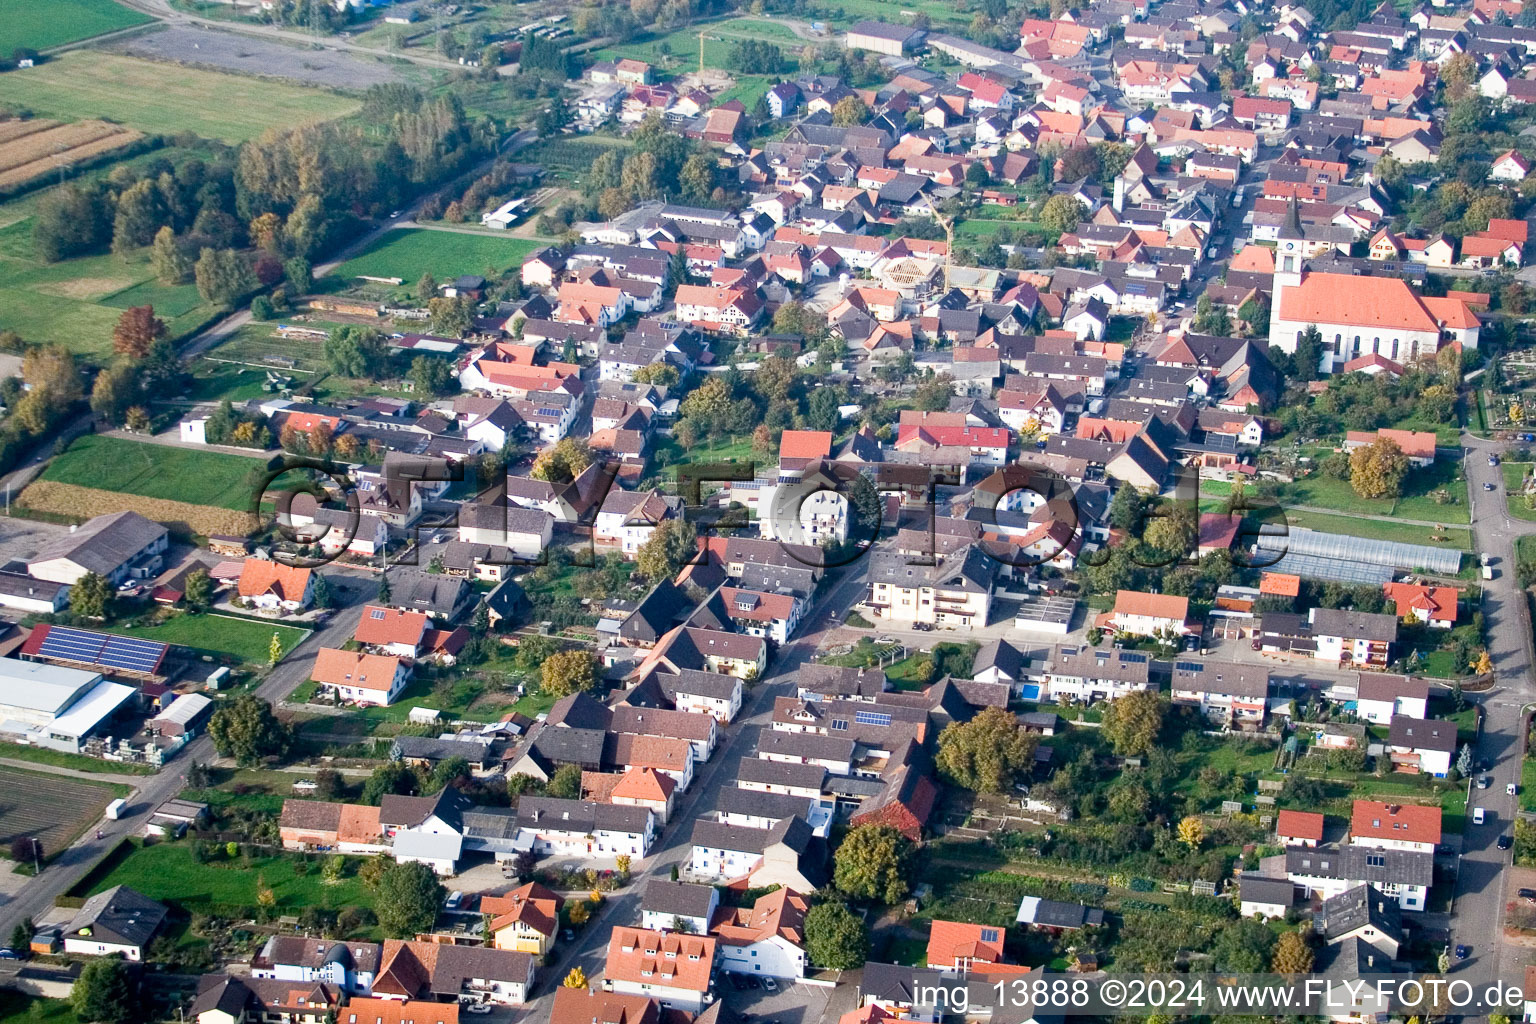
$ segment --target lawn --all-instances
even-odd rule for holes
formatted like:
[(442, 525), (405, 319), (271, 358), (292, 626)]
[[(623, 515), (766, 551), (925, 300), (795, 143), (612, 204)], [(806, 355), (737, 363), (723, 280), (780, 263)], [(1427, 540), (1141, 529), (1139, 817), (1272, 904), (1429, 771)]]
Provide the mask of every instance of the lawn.
[(1522, 761), (1520, 803), (1522, 812), (1536, 812), (1536, 757), (1527, 756)]
[[(1442, 541), (1430, 540), (1435, 533), (1428, 528), (1412, 524), (1310, 512), (1287, 508), (1283, 511), (1285, 520), (1291, 528), (1302, 528), (1351, 536), (1471, 551), (1471, 532), (1463, 527), (1453, 527), (1439, 533), (1449, 539)], [(1276, 521), (1267, 514), (1262, 518), (1266, 522)]]
[(1528, 521), (1536, 521), (1536, 510), (1528, 507), (1526, 499), (1522, 494), (1526, 477), (1532, 469), (1532, 463), (1502, 462), (1501, 467), (1507, 498), (1507, 512), (1513, 518)]
[(24, 3), (18, 0), (0, 6), (0, 53), (9, 55), (18, 48), (42, 50), (124, 28), (147, 23), (154, 19), (110, 0), (50, 0), (46, 3)]
[(25, 995), (15, 989), (0, 990), (0, 1024), (78, 1024), (78, 1019), (68, 999), (47, 999)]
[(252, 497), (251, 473), (263, 469), (260, 460), (235, 455), (166, 446), (111, 437), (87, 435), (76, 440), (65, 453), (53, 459), (40, 479), (66, 484), (242, 511), (249, 509)]
[(20, 74), (0, 75), (0, 105), (25, 107), (38, 116), (66, 120), (101, 117), (148, 133), (169, 134), (186, 131), (235, 143), (254, 138), (270, 127), (290, 127), (301, 123), (334, 119), (357, 111), (360, 101), (327, 91), (271, 80), (264, 80), (98, 52), (73, 51)]
[[(544, 694), (534, 682), (511, 668), (512, 650), (507, 648), (504, 656), (500, 650), (488, 661), (469, 670), (474, 674), (456, 677), (450, 686), (439, 689), (435, 680), (424, 677), (416, 678), (389, 707), (350, 708), (344, 717), (327, 716), (306, 722), (300, 732), (357, 735), (389, 734), (406, 722), (412, 709), (420, 707), (442, 711), (446, 717), (491, 723), (514, 711), (533, 717), (548, 711), (558, 698)], [(288, 696), (289, 702), (300, 703), (308, 700), (316, 690), (313, 681), (305, 681)], [(522, 681), (527, 692), (521, 698), (516, 695), (515, 686)]]
[(530, 252), (542, 247), (543, 243), (528, 239), (477, 235), (418, 228), (390, 231), (360, 254), (340, 267), (335, 273), (346, 280), (360, 276), (399, 278), (412, 287), (424, 273), (430, 273), (440, 281), (467, 274), (497, 276), (509, 268), (519, 265)]
[[(252, 371), (261, 380), (266, 380), (263, 370), (266, 366), (284, 373), (291, 369), (314, 372), (324, 369), (323, 341), (303, 338), (289, 338), (276, 335), (276, 323), (248, 323), (209, 352), (211, 357), (253, 364)], [(292, 361), (291, 365), (267, 361), (269, 356)], [(327, 329), (327, 325), (314, 322), (306, 322), (303, 326)], [(305, 379), (302, 375), (296, 383), (303, 383)]]
[[(0, 742), (0, 758), (7, 758), (91, 773), (135, 775), (153, 775), (157, 769), (149, 765), (108, 761), (84, 755), (23, 744)], [(126, 790), (118, 795), (126, 796)]]
[[(789, 28), (771, 21), (753, 18), (732, 18), (722, 21), (697, 24), (663, 35), (633, 41), (596, 51), (591, 55), (598, 60), (640, 59), (655, 64), (661, 69), (696, 70), (700, 52), (699, 31), (705, 32), (704, 57), (707, 67), (728, 68), (731, 44), (738, 39), (756, 39), (778, 44), (789, 56), (805, 46), (807, 41), (798, 39)], [(756, 98), (747, 104), (749, 111)]]
[(270, 642), (274, 632), (280, 637), (284, 654), (290, 651), (308, 635), (308, 631), (295, 627), (215, 614), (192, 615), (183, 613), (154, 626), (127, 628), (108, 628), (108, 632), (186, 646), (195, 650), (228, 655), (252, 664), (264, 665), (268, 662)]
[(357, 858), (350, 858), (354, 869), (335, 884), (327, 884), (321, 876), (319, 862), (306, 863), (295, 856), (253, 856), (248, 863), (241, 859), (213, 861), (202, 865), (193, 858), (191, 842), (133, 845), (126, 856), (104, 873), (104, 877), (90, 879), (85, 895), (93, 895), (117, 885), (126, 885), (149, 897), (196, 911), (214, 905), (256, 907), (258, 889), (263, 885), (273, 891), (278, 909), (295, 913), (308, 905), (336, 911), (349, 906), (371, 906), (372, 896), (356, 875)]
[(23, 202), (6, 205), (6, 212), (15, 208), (21, 217), (0, 230), (0, 329), (16, 330), (27, 342), (64, 344), (75, 353), (101, 364), (111, 358), (112, 330), (122, 310), (132, 305), (150, 304), (175, 338), (205, 323), (210, 313), (193, 285), (165, 287), (155, 281), (146, 251), (125, 255), (98, 255), (48, 264), (36, 259), (32, 241), (32, 220)]
[[(1440, 523), (1466, 523), (1470, 520), (1465, 482), (1455, 479), (1457, 464), (1447, 460), (1424, 469), (1412, 470), (1404, 481), (1404, 496), (1397, 499), (1366, 499), (1356, 494), (1350, 482), (1326, 476), (1319, 472), (1285, 486), (1282, 493), (1286, 504), (1309, 505), (1345, 513), (1382, 515)], [(1448, 505), (1437, 504), (1429, 495), (1441, 487), (1449, 490), (1457, 503)]]

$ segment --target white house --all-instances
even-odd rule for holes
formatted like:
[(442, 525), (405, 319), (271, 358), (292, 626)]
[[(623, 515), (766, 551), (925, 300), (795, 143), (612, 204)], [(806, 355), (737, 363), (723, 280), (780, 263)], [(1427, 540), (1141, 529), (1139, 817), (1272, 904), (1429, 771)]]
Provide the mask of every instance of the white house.
[(738, 908), (733, 916), (721, 922), (712, 933), (718, 941), (719, 964), (721, 971), (784, 979), (798, 979), (804, 976), (806, 964), (803, 923), (809, 907), (808, 898), (787, 888), (782, 888), (759, 898), (751, 908)]
[(118, 885), (87, 899), (63, 931), (64, 953), (91, 956), (119, 955), (130, 961), (141, 961), (144, 951), (160, 928), (168, 914), (167, 907), (124, 885)]
[(711, 991), (717, 940), (707, 936), (650, 931), (625, 927), (615, 927), (609, 943), (603, 981), (604, 990), (656, 999), (665, 1007), (697, 1015), (714, 1000)]
[(1355, 800), (1352, 808), (1349, 841), (1354, 846), (1433, 853), (1442, 837), (1442, 810), (1439, 806), (1385, 803), (1379, 801)]
[(518, 808), (519, 845), (527, 845), (534, 853), (609, 860), (623, 853), (637, 859), (646, 856), (656, 835), (656, 820), (652, 811), (644, 807), (601, 804), (578, 800), (541, 797), (523, 797)]
[(719, 891), (712, 886), (662, 880), (648, 880), (641, 901), (641, 914), (642, 928), (652, 931), (687, 931), (696, 934), (706, 934), (719, 906)]
[(1153, 688), (1150, 678), (1150, 656), (1143, 652), (1098, 649), (1084, 646), (1064, 645), (1055, 648), (1044, 668), (1045, 688), (1055, 701), (1067, 696), (1080, 701), (1113, 700), (1132, 692)]
[(1361, 719), (1376, 725), (1389, 725), (1394, 717), (1401, 716), (1416, 719), (1427, 718), (1428, 683), (1424, 678), (1382, 673), (1358, 673), (1356, 712)]
[(1294, 887), (1288, 878), (1272, 878), (1251, 874), (1243, 874), (1238, 877), (1240, 912), (1241, 917), (1284, 918), (1292, 905), (1294, 897)]
[(656, 526), (666, 519), (678, 517), (681, 513), (681, 499), (662, 495), (658, 490), (643, 492), (626, 491), (617, 488), (608, 492), (593, 525), (593, 538), (595, 545), (618, 548), (626, 557), (633, 558), (650, 538)]

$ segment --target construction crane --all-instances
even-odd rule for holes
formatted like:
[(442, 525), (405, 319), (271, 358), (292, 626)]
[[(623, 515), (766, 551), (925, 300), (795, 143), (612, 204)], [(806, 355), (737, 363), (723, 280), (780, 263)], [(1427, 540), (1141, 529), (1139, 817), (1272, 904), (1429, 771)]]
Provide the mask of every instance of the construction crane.
[(930, 197), (925, 194), (922, 198), (925, 205), (933, 218), (940, 224), (946, 235), (946, 249), (944, 261), (944, 294), (947, 295), (951, 287), (950, 280), (951, 263), (954, 244), (952, 221), (939, 213), (933, 203)]

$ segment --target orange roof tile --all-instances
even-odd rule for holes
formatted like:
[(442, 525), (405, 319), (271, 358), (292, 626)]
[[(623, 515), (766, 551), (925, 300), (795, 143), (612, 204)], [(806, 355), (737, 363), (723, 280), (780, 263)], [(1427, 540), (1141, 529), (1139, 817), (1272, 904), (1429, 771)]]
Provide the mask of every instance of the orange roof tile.
[(608, 946), (604, 979), (671, 988), (703, 993), (709, 990), (716, 945), (715, 938), (685, 934), (656, 932), (626, 927), (615, 927)]
[(1326, 325), (1334, 324), (1438, 333), (1439, 325), (1407, 283), (1397, 278), (1340, 275), (1313, 272), (1304, 276), (1300, 284), (1286, 287), (1280, 292), (1279, 318), (1285, 321)]
[(311, 678), (321, 683), (362, 688), (386, 693), (392, 688), (395, 674), (403, 659), (392, 655), (377, 655), (322, 647), (317, 654)]
[(271, 560), (251, 557), (244, 561), (238, 585), (238, 591), (241, 597), (253, 597), (274, 591), (282, 600), (298, 602), (303, 600), (303, 596), (309, 584), (311, 569), (291, 566)]
[(1290, 810), (1280, 810), (1276, 820), (1276, 834), (1282, 837), (1290, 837), (1321, 842), (1324, 834), (1325, 816), (1321, 813)]
[(1118, 590), (1113, 611), (1114, 616), (1126, 615), (1172, 619), (1182, 621), (1188, 618), (1188, 597), (1165, 594), (1156, 594), (1127, 590)]
[(979, 960), (990, 964), (1003, 960), (1003, 943), (1004, 929), (993, 926), (935, 920), (931, 924), (930, 937), (927, 948), (927, 962), (930, 967), (956, 967), (963, 961)]
[(1394, 840), (1413, 843), (1439, 844), (1442, 832), (1442, 812), (1440, 807), (1408, 804), (1389, 804), (1377, 801), (1357, 800), (1353, 804), (1350, 832), (1352, 841), (1362, 837)]
[(780, 437), (779, 458), (806, 459), (816, 459), (829, 457), (834, 438), (831, 431), (801, 430), (784, 430)]
[(353, 637), (360, 643), (375, 645), (404, 644), (416, 647), (420, 645), (422, 638), (430, 623), (430, 618), (424, 613), (396, 609), (375, 605), (365, 605)]
[(1299, 595), (1300, 576), (1278, 573), (1266, 572), (1261, 575), (1260, 588), (1261, 594), (1295, 597)]

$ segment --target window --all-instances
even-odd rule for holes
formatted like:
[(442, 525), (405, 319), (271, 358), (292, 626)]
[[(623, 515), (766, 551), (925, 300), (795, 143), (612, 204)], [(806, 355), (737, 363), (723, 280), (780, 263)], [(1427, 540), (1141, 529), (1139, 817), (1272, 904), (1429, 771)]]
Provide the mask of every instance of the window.
[(1366, 862), (1367, 866), (1376, 867), (1385, 867), (1386, 863), (1386, 859), (1384, 855), (1376, 854), (1372, 854), (1366, 856)]
[(382, 609), (373, 609), (371, 612), (371, 618), (377, 620), (382, 620), (386, 618), (386, 611)]
[(981, 930), (981, 939), (985, 942), (994, 942), (998, 941), (998, 930), (987, 928)]
[(831, 731), (846, 731), (848, 728), (848, 724), (847, 720), (835, 719), (831, 721)]

